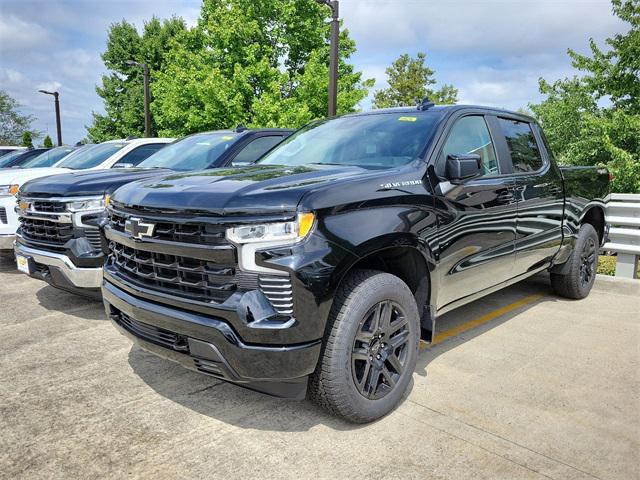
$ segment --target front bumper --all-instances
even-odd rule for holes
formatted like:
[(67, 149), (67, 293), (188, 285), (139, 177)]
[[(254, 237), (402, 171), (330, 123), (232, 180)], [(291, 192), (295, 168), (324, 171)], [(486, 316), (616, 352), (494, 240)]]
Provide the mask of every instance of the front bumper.
[(15, 240), (15, 236), (14, 234), (10, 234), (4, 235), (5, 234), (0, 234), (0, 250), (12, 250), (14, 245)]
[(34, 268), (30, 272), (30, 276), (44, 280), (56, 287), (66, 289), (99, 289), (102, 283), (102, 268), (87, 268), (77, 267), (68, 256), (60, 253), (56, 253), (37, 249), (23, 245), (18, 242), (15, 245), (15, 254), (24, 256), (33, 262)]
[(164, 358), (180, 363), (186, 368), (210, 375), (248, 388), (279, 397), (300, 399), (305, 396), (308, 376), (314, 371), (320, 352), (321, 344), (319, 340), (302, 344), (284, 345), (261, 345), (245, 343), (223, 319), (203, 314), (181, 310), (138, 298), (105, 280), (102, 291), (106, 312), (118, 330), (144, 349)]

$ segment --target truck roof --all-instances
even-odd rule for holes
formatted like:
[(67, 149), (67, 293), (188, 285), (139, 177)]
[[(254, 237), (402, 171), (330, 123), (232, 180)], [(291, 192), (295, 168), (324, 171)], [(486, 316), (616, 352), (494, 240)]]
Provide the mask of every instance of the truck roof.
[(459, 110), (468, 109), (476, 109), (522, 117), (535, 121), (531, 116), (523, 113), (498, 107), (469, 104), (457, 104), (453, 105), (435, 105), (425, 110), (421, 110), (416, 106), (406, 106), (387, 108), (374, 109), (369, 111), (352, 113), (345, 116), (354, 116), (371, 115), (389, 113), (407, 113), (416, 114), (416, 113), (432, 111), (448, 112), (452, 113)]

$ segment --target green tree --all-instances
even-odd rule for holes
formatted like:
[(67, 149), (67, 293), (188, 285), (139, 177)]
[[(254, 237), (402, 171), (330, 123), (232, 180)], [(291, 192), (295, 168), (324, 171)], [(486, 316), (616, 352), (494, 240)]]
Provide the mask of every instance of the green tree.
[[(162, 21), (155, 17), (146, 23), (140, 35), (134, 25), (124, 20), (118, 23), (112, 24), (109, 30), (106, 50), (102, 55), (103, 62), (110, 71), (109, 75), (102, 75), (101, 85), (95, 89), (104, 102), (105, 114), (93, 112), (93, 124), (87, 128), (89, 137), (94, 143), (116, 138), (122, 138), (133, 135), (140, 136), (144, 134), (144, 101), (142, 68), (125, 63), (131, 61), (146, 63), (149, 67), (152, 82), (156, 73), (162, 69), (172, 38), (187, 30), (183, 19), (175, 17)], [(152, 134), (157, 134), (157, 127), (152, 117)]]
[(3, 90), (0, 90), (0, 145), (16, 145), (22, 142), (22, 136), (24, 132), (30, 130), (32, 121), (34, 120), (32, 116), (19, 113), (20, 104)]
[[(328, 9), (309, 0), (204, 0), (198, 27), (175, 38), (164, 69), (157, 76), (152, 88), (155, 100), (152, 106), (152, 112), (162, 135), (182, 135), (198, 131), (231, 127), (241, 123), (250, 126), (280, 126), (295, 127), (326, 115), (329, 49), (328, 45), (329, 29), (326, 20)], [(338, 96), (338, 114), (354, 111), (374, 83), (365, 79), (347, 62), (355, 50), (355, 44), (344, 29), (341, 33)]]
[(43, 147), (47, 148), (51, 148), (53, 147), (53, 143), (51, 137), (48, 135), (47, 134), (43, 141)]
[(386, 69), (388, 88), (376, 91), (374, 95), (374, 107), (381, 108), (414, 105), (426, 97), (437, 104), (456, 104), (458, 91), (453, 85), (446, 84), (436, 91), (431, 87), (437, 83), (433, 77), (435, 72), (425, 65), (426, 53), (418, 53), (416, 59), (412, 58), (407, 54), (403, 54)]
[(32, 132), (28, 131), (23, 132), (21, 139), (22, 145), (23, 146), (32, 148), (33, 146), (33, 137)]
[(553, 152), (561, 163), (569, 165), (594, 165), (607, 166), (613, 175), (612, 189), (617, 192), (640, 192), (640, 0), (612, 0), (613, 12), (630, 26), (627, 32), (607, 39), (608, 51), (603, 51), (591, 40), (591, 55), (581, 55), (572, 50), (568, 51), (572, 65), (583, 74), (551, 83), (540, 78), (540, 92), (546, 96), (544, 102), (529, 106), (544, 128)]

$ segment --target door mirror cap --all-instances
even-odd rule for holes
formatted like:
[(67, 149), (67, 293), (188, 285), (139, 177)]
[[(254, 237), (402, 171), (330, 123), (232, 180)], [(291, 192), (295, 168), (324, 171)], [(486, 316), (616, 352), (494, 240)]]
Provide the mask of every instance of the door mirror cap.
[(482, 160), (480, 154), (463, 154), (459, 155), (451, 154), (447, 156), (446, 167), (446, 175), (448, 180), (453, 184), (457, 184), (469, 179), (482, 175)]

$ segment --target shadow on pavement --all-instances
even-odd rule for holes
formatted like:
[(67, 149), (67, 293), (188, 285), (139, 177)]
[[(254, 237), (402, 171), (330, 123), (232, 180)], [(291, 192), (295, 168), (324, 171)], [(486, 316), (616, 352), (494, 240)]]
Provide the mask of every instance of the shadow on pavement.
[(0, 272), (10, 274), (21, 275), (25, 275), (18, 271), (16, 265), (14, 257), (12, 251), (9, 255), (4, 253), (0, 254)]
[(35, 294), (37, 299), (42, 306), (48, 310), (60, 312), (66, 314), (71, 314), (79, 318), (90, 320), (106, 320), (106, 316), (101, 301), (85, 297), (67, 292), (48, 285), (43, 282), (44, 287), (38, 290)]
[[(201, 414), (237, 427), (274, 431), (305, 431), (320, 424), (336, 430), (350, 430), (363, 427), (350, 424), (329, 415), (310, 401), (294, 401), (277, 399), (208, 377), (189, 371), (178, 365), (146, 352), (134, 345), (129, 353), (129, 364), (137, 375), (160, 395)], [(426, 376), (427, 365), (440, 355), (508, 321), (517, 315), (543, 302), (569, 301), (553, 296), (548, 281), (548, 276), (539, 276), (515, 286), (510, 287), (444, 316), (440, 320), (439, 327), (446, 329), (449, 320), (462, 313), (466, 317), (473, 306), (483, 313), (505, 306), (532, 293), (546, 295), (538, 300), (492, 320), (482, 325), (420, 352), (416, 369), (417, 375)], [(408, 394), (414, 386), (412, 381)]]

